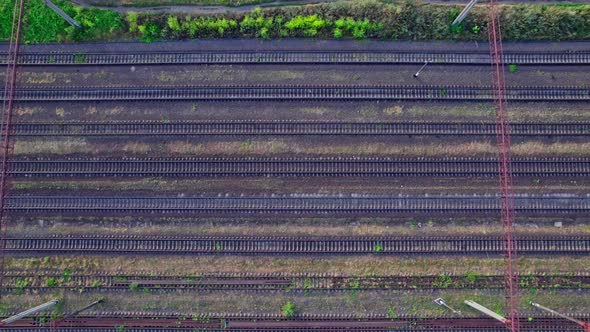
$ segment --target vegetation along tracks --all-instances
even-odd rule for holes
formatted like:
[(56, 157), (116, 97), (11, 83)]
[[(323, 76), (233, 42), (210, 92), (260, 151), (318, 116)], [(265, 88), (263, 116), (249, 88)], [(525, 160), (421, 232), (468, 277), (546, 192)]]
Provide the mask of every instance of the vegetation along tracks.
[[(504, 277), (500, 275), (479, 275), (475, 273), (468, 273), (464, 275), (450, 275), (446, 274), (426, 276), (341, 276), (310, 273), (290, 275), (286, 274), (248, 274), (242, 273), (194, 276), (158, 276), (142, 274), (136, 275), (125, 275), (102, 272), (87, 274), (73, 273), (67, 269), (63, 271), (36, 271), (35, 275), (27, 271), (19, 272), (6, 272), (3, 289), (19, 292), (29, 289), (51, 290), (57, 287), (68, 289), (84, 289), (119, 290), (126, 289), (134, 291), (141, 289), (162, 290), (285, 290), (309, 291), (314, 290), (332, 291), (347, 290), (412, 289), (466, 289), (489, 288), (500, 289), (504, 287)], [(519, 276), (519, 282), (522, 287), (541, 289), (569, 288), (582, 289), (590, 289), (590, 274), (577, 273), (569, 275), (558, 275), (536, 274)]]
[[(414, 159), (372, 158), (161, 158), (112, 160), (95, 158), (52, 160), (35, 159), (9, 161), (9, 175), (23, 177), (138, 177), (147, 176), (182, 177), (273, 176), (281, 177), (296, 176), (355, 176), (378, 177), (431, 176), (497, 176), (497, 161), (493, 159), (459, 158), (430, 159), (426, 158)], [(549, 158), (547, 159), (514, 159), (512, 163), (512, 172), (516, 176), (546, 177), (551, 176), (590, 176), (590, 159), (580, 158)]]
[[(138, 88), (126, 87), (56, 87), (51, 89), (25, 88), (18, 89), (15, 94), (15, 100), (20, 101), (127, 101), (164, 100), (455, 100), (488, 101), (493, 100), (493, 90), (488, 87), (450, 86), (389, 86), (313, 85), (271, 86), (267, 84), (257, 86), (181, 86)], [(517, 87), (508, 87), (506, 91), (506, 99), (512, 101), (585, 101), (590, 100), (590, 88), (586, 87), (540, 86), (521, 86)]]
[[(285, 237), (229, 236), (204, 236), (198, 237), (172, 236), (70, 235), (64, 236), (20, 237), (12, 236), (7, 239), (6, 251), (11, 254), (59, 252), (66, 253), (157, 253), (166, 254), (170, 253), (195, 254), (365, 254), (369, 253), (380, 254), (457, 254), (466, 255), (489, 254), (502, 254), (504, 242), (499, 236), (428, 237)], [(516, 238), (515, 244), (521, 254), (590, 254), (590, 237), (586, 236), (524, 236)]]
[[(239, 51), (207, 52), (153, 52), (131, 53), (97, 53), (91, 52), (63, 53), (53, 52), (49, 53), (27, 52), (19, 57), (19, 64), (24, 65), (150, 65), (179, 64), (328, 64), (421, 64), (425, 62), (435, 64), (488, 65), (490, 61), (489, 54), (485, 52), (407, 52), (385, 51), (351, 51)], [(516, 53), (508, 52), (504, 54), (504, 63), (530, 65), (571, 65), (590, 64), (590, 52), (580, 51), (568, 52), (544, 52)], [(7, 59), (4, 55), (0, 55), (0, 64), (5, 64)]]
[[(30, 215), (35, 213), (46, 214), (90, 214), (98, 212), (116, 214), (230, 214), (290, 214), (294, 215), (315, 214), (345, 214), (418, 213), (441, 213), (450, 214), (497, 213), (500, 209), (498, 196), (485, 194), (469, 195), (400, 195), (379, 196), (369, 195), (344, 195), (298, 194), (282, 195), (272, 194), (253, 196), (220, 194), (213, 196), (169, 196), (145, 197), (75, 196), (11, 196), (8, 200), (8, 207), (14, 214), (25, 213)], [(590, 194), (582, 195), (561, 194), (545, 195), (535, 195), (521, 194), (514, 197), (516, 211), (523, 214), (548, 215), (556, 214), (587, 213), (590, 209)]]
[[(103, 313), (99, 315), (83, 314), (59, 320), (59, 327), (52, 328), (51, 316), (41, 320), (46, 324), (38, 323), (42, 318), (19, 320), (2, 329), (7, 332), (37, 332), (41, 331), (76, 332), (120, 332), (121, 330), (137, 332), (171, 331), (183, 331), (222, 332), (226, 331), (239, 332), (264, 331), (271, 332), (339, 331), (348, 330), (359, 332), (378, 331), (388, 332), (393, 330), (401, 332), (431, 331), (446, 332), (504, 332), (507, 328), (501, 323), (489, 318), (440, 317), (418, 318), (402, 314), (389, 315), (375, 314), (360, 316), (329, 314), (298, 314), (294, 317), (286, 318), (278, 314), (267, 313), (263, 314), (245, 314), (241, 313), (231, 314), (189, 315), (151, 314), (132, 312), (117, 312), (108, 315)], [(561, 319), (544, 315), (533, 315), (519, 318), (524, 331), (583, 331), (577, 324)], [(574, 314), (573, 317), (585, 319), (586, 315)]]
[[(310, 121), (291, 121), (287, 120), (265, 121), (227, 120), (229, 121), (190, 121), (168, 122), (157, 121), (103, 122), (56, 122), (38, 123), (16, 122), (11, 125), (12, 134), (16, 136), (94, 136), (159, 135), (439, 135), (443, 136), (460, 135), (496, 135), (495, 123), (475, 122), (332, 122)], [(581, 122), (561, 123), (510, 123), (511, 136), (590, 136), (590, 123)]]

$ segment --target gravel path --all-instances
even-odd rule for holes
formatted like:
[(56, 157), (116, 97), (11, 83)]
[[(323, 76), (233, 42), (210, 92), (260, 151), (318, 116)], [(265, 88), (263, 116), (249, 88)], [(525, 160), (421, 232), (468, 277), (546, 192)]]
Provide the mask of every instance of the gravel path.
[[(279, 0), (272, 2), (261, 4), (240, 6), (236, 7), (220, 6), (183, 5), (142, 7), (120, 6), (94, 6), (87, 0), (72, 0), (76, 5), (84, 7), (94, 7), (113, 10), (120, 12), (136, 11), (149, 12), (162, 12), (181, 13), (204, 14), (220, 14), (229, 12), (238, 13), (247, 12), (252, 10), (257, 7), (293, 6), (297, 6), (303, 3), (308, 4), (313, 4), (338, 1), (336, 0), (301, 0), (297, 1), (291, 0)], [(590, 0), (501, 0), (497, 0), (498, 3), (507, 4), (539, 3), (546, 4), (573, 3), (590, 3)], [(437, 4), (465, 4), (469, 2), (468, 0), (422, 0), (426, 3)]]
[[(144, 43), (131, 41), (127, 42), (99, 42), (66, 44), (60, 43), (24, 45), (23, 52), (104, 52), (108, 53), (123, 52), (147, 52), (220, 51), (238, 50), (269, 51), (287, 50), (298, 51), (336, 51), (340, 50), (385, 51), (422, 51), (426, 52), (431, 51), (455, 52), (466, 51), (487, 51), (487, 42), (448, 42), (444, 41), (424, 42), (401, 41), (339, 40), (328, 40), (290, 39), (262, 41), (257, 39), (218, 39), (204, 40), (175, 41), (168, 41), (149, 43)], [(504, 42), (504, 48), (506, 52), (514, 51), (527, 52), (569, 51), (590, 51), (590, 42)], [(9, 45), (3, 42), (0, 46), (0, 51), (5, 52)]]

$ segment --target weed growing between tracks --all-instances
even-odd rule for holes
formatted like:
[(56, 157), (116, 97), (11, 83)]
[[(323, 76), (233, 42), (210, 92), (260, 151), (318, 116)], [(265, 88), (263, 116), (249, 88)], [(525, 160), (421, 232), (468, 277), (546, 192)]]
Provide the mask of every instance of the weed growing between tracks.
[[(368, 313), (387, 315), (412, 315), (424, 317), (439, 316), (445, 311), (431, 302), (433, 298), (442, 297), (452, 306), (463, 311), (466, 317), (478, 316), (477, 312), (470, 310), (463, 305), (463, 300), (468, 298), (495, 310), (503, 311), (504, 295), (501, 290), (491, 291), (479, 290), (443, 290), (434, 292), (426, 291), (421, 292), (411, 291), (387, 291), (379, 292), (367, 291), (359, 292), (355, 291), (341, 292), (329, 294), (312, 292), (307, 294), (279, 292), (269, 294), (235, 291), (203, 293), (196, 297), (194, 293), (161, 293), (144, 291), (109, 294), (108, 301), (96, 311), (165, 312), (188, 312), (195, 314), (218, 312), (236, 312), (278, 314), (286, 303), (291, 303), (297, 313), (332, 314), (355, 314), (361, 316)], [(571, 291), (539, 290), (531, 294), (530, 290), (522, 290), (521, 295), (521, 307), (524, 314), (539, 314), (526, 301), (532, 299), (541, 302), (551, 302), (555, 309), (570, 312), (571, 308), (588, 307), (590, 299), (584, 292)], [(7, 293), (5, 310), (14, 311), (48, 301), (57, 296), (66, 300), (61, 312), (67, 312), (83, 306), (98, 295), (86, 293), (66, 292), (56, 290), (25, 296)], [(395, 304), (395, 311), (389, 310)], [(91, 309), (88, 314), (95, 312)]]
[[(351, 257), (333, 256), (326, 256), (306, 258), (295, 258), (271, 256), (239, 257), (228, 256), (194, 257), (177, 257), (171, 260), (170, 256), (160, 257), (99, 257), (95, 256), (65, 257), (55, 256), (46, 262), (41, 258), (7, 258), (6, 268), (14, 270), (55, 269), (59, 270), (70, 269), (74, 274), (107, 272), (125, 275), (149, 272), (155, 275), (186, 275), (190, 276), (214, 273), (241, 273), (245, 271), (262, 274), (273, 273), (332, 273), (336, 271), (342, 275), (372, 276), (397, 275), (401, 274), (418, 276), (452, 274), (463, 275), (472, 280), (484, 275), (497, 275), (502, 273), (503, 262), (501, 258), (450, 257), (426, 258), (404, 258), (372, 254)], [(590, 273), (590, 258), (554, 257), (548, 258), (520, 257), (519, 262), (519, 272), (525, 274), (532, 274), (550, 271), (556, 274), (577, 271), (581, 273)]]

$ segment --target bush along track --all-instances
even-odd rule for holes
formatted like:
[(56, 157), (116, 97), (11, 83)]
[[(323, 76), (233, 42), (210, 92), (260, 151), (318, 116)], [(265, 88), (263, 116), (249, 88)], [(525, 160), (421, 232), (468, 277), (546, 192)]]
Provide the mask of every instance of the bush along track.
[[(386, 4), (376, 1), (344, 1), (304, 6), (270, 8), (263, 10), (258, 8), (248, 13), (230, 13), (215, 15), (197, 15), (138, 13), (134, 12), (120, 13), (110, 10), (78, 7), (64, 0), (54, 0), (57, 5), (83, 25), (83, 29), (73, 28), (43, 4), (42, 0), (27, 0), (25, 42), (32, 43), (132, 39), (139, 39), (144, 41), (213, 38), (327, 38), (340, 39), (344, 38), (394, 40), (485, 40), (487, 35), (487, 7), (477, 6), (460, 26), (451, 27), (451, 22), (460, 13), (461, 5), (439, 5), (421, 4), (410, 1), (403, 4)], [(499, 10), (503, 24), (503, 35), (505, 40), (581, 40), (590, 39), (590, 5), (501, 5)], [(7, 40), (10, 33), (8, 24), (3, 23), (11, 21), (12, 11), (11, 0), (0, 0), (0, 40)]]
[[(83, 274), (72, 273), (69, 269), (62, 272), (53, 271), (35, 274), (9, 272), (6, 276), (6, 282), (3, 291), (10, 291), (21, 294), (28, 290), (39, 289), (49, 290), (55, 288), (82, 290), (104, 289), (137, 291), (142, 289), (165, 290), (262, 290), (307, 291), (319, 290), (330, 291), (354, 290), (352, 291), (393, 289), (404, 290), (439, 289), (501, 289), (504, 285), (504, 277), (500, 275), (480, 275), (474, 272), (468, 272), (464, 275), (453, 275), (445, 274), (426, 276), (336, 276), (308, 273), (304, 275), (283, 275), (277, 274), (263, 275), (249, 274), (197, 276), (159, 276), (155, 273), (148, 275), (117, 275), (109, 273)], [(590, 275), (586, 274), (550, 275), (543, 273), (534, 275), (519, 275), (519, 285), (529, 290), (546, 289), (590, 289)]]

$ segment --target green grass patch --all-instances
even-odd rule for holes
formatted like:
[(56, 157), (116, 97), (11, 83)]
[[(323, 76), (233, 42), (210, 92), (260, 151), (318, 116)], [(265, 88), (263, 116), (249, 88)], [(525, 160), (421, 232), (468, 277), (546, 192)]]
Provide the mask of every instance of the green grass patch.
[[(118, 38), (120, 33), (124, 31), (124, 24), (120, 14), (113, 11), (78, 7), (65, 0), (54, 0), (54, 3), (82, 25), (82, 30), (73, 27), (57, 14), (47, 7), (42, 0), (27, 0), (25, 4), (24, 25), (23, 29), (24, 33), (23, 39), (25, 43), (71, 42), (73, 41), (106, 40)], [(8, 40), (10, 36), (10, 23), (12, 19), (13, 0), (0, 0), (0, 40)]]
[(137, 7), (167, 6), (170, 5), (183, 5), (206, 6), (219, 6), (236, 7), (248, 5), (254, 5), (272, 2), (276, 0), (91, 0), (89, 3), (96, 6), (114, 6)]
[(286, 318), (293, 318), (296, 314), (297, 313), (295, 304), (291, 302), (287, 302), (281, 307), (281, 311), (282, 315)]
[[(460, 41), (485, 40), (487, 36), (488, 9), (484, 6), (476, 6), (467, 18), (457, 26), (450, 25), (461, 9), (462, 5), (443, 5), (421, 4), (414, 1), (387, 3), (374, 0), (356, 1), (342, 1), (302, 6), (259, 8), (247, 13), (228, 12), (223, 14), (203, 15), (128, 12), (123, 14), (110, 10), (78, 7), (65, 0), (55, 0), (55, 4), (83, 25), (83, 29), (75, 29), (47, 7), (42, 0), (28, 0), (25, 18), (26, 24), (24, 40), (28, 43), (61, 42), (138, 39), (148, 42), (159, 40), (181, 40), (211, 38), (250, 38), (271, 39), (295, 37), (302, 38), (405, 40), (455, 40)], [(590, 5), (584, 4), (569, 5), (559, 4), (553, 5), (520, 4), (498, 6), (504, 40), (590, 40)], [(0, 41), (9, 39), (13, 0), (0, 0)], [(256, 0), (194, 0), (196, 5), (199, 1), (213, 1), (229, 5), (238, 5), (264, 2)], [(150, 4), (156, 0), (146, 0), (141, 2), (121, 1), (125, 5)]]

